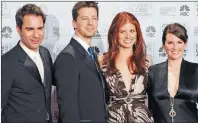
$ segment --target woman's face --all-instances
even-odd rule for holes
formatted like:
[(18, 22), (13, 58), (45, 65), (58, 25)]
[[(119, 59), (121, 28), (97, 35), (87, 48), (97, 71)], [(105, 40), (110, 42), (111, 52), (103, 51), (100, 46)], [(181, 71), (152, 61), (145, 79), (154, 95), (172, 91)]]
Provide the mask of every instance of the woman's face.
[(185, 48), (187, 43), (183, 43), (185, 42), (174, 35), (170, 33), (167, 33), (166, 38), (166, 40), (164, 46), (163, 46), (168, 56), (168, 59), (172, 60), (176, 60), (182, 58), (183, 54)]
[(119, 29), (119, 33), (118, 35), (120, 48), (132, 48), (132, 46), (136, 43), (137, 39), (137, 33), (135, 25), (134, 25), (131, 23), (127, 23), (125, 24)]

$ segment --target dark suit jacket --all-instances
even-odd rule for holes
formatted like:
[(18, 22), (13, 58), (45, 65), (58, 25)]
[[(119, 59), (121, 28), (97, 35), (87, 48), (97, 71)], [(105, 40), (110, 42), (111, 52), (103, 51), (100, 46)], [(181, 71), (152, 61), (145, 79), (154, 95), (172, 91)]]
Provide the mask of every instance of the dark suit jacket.
[(56, 84), (59, 109), (60, 122), (105, 122), (105, 108), (104, 91), (100, 80), (97, 71), (96, 67), (90, 57), (86, 50), (74, 39), (72, 38), (69, 44), (64, 48), (55, 61), (53, 68), (54, 80)]
[[(187, 61), (183, 60), (181, 66), (179, 85), (179, 87), (175, 97), (174, 98), (174, 108), (176, 112), (176, 116), (174, 118), (174, 122), (180, 123), (181, 122), (197, 123), (198, 121), (198, 111), (196, 107), (196, 103), (198, 103), (198, 64), (196, 63), (191, 63)], [(171, 118), (169, 117), (170, 105), (170, 97), (168, 91), (167, 85), (168, 85), (168, 61), (152, 66), (150, 70), (149, 71), (149, 84), (148, 89), (149, 103), (149, 107), (153, 115), (155, 122), (160, 123), (164, 123), (171, 122)]]
[(1, 67), (2, 73), (1, 78), (2, 76), (1, 85), (1, 96), (2, 100), (1, 105), (2, 109), (2, 113), (1, 115), (3, 120), (5, 120), (1, 122), (18, 122), (22, 123), (37, 122), (45, 122), (48, 114), (51, 122), (51, 95), (52, 77), (52, 73), (51, 69), (52, 63), (51, 57), (48, 50), (40, 45), (39, 51), (44, 65), (44, 82), (42, 83), (40, 75), (38, 70), (35, 64), (31, 59), (25, 52), (18, 43), (15, 47), (2, 56), (1, 61), (2, 59)]

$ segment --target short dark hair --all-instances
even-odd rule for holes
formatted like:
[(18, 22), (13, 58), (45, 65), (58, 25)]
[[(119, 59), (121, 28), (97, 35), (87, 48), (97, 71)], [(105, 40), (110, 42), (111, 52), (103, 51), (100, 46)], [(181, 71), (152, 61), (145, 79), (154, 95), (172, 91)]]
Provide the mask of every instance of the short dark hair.
[(16, 22), (17, 26), (19, 26), (21, 30), (23, 23), (23, 17), (26, 15), (33, 14), (31, 15), (41, 16), (43, 20), (43, 24), (45, 23), (46, 17), (44, 13), (43, 12), (40, 7), (39, 7), (34, 4), (27, 4), (17, 10), (15, 17)]
[(169, 32), (170, 33), (174, 35), (180, 39), (185, 43), (187, 42), (188, 38), (187, 31), (185, 27), (178, 23), (172, 23), (174, 24), (170, 24), (166, 26), (163, 32), (162, 38), (162, 42), (164, 46), (166, 40), (166, 36)]
[(73, 20), (77, 20), (77, 18), (79, 15), (78, 16), (78, 11), (82, 8), (91, 7), (95, 8), (97, 12), (97, 18), (98, 16), (98, 12), (99, 14), (98, 9), (98, 4), (97, 6), (98, 3), (94, 1), (81, 1), (77, 2), (74, 6), (72, 10), (72, 14)]

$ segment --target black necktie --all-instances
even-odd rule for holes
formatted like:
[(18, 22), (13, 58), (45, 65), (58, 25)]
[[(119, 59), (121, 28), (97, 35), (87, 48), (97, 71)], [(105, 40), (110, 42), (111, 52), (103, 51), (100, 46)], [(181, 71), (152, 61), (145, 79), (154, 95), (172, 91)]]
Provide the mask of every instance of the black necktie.
[(93, 51), (91, 47), (89, 47), (88, 50), (90, 56), (93, 61), (95, 61), (94, 58), (94, 56)]

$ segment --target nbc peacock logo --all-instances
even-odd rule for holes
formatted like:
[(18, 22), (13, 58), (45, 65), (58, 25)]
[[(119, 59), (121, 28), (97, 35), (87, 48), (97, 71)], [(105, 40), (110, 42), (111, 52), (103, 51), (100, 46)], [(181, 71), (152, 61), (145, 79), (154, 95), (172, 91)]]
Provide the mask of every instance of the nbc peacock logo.
[(166, 58), (167, 57), (167, 53), (166, 55), (164, 48), (163, 50), (163, 46), (159, 47), (158, 54), (159, 52), (159, 58)]
[(180, 8), (180, 16), (189, 16), (190, 9), (189, 6), (185, 5), (182, 5)]
[(93, 37), (95, 39), (101, 39), (101, 35), (98, 30), (97, 31)]
[(2, 38), (12, 38), (12, 35), (11, 37), (13, 30), (12, 32), (12, 28), (9, 26), (4, 26), (1, 31), (2, 33)]
[(148, 26), (146, 29), (146, 34), (147, 36), (153, 38), (151, 37), (155, 37), (156, 30), (154, 26)]

